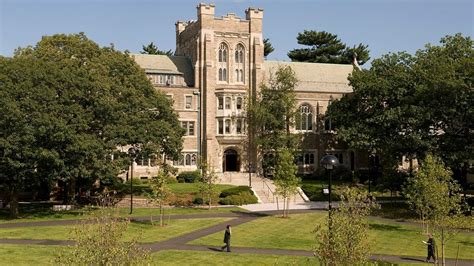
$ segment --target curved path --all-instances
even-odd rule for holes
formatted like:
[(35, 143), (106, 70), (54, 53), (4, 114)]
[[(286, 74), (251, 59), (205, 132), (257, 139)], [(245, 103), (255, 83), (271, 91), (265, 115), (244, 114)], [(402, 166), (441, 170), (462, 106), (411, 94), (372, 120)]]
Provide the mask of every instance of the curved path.
[[(219, 218), (234, 218), (234, 219), (188, 233), (160, 242), (141, 244), (142, 247), (148, 249), (152, 252), (156, 252), (164, 250), (180, 250), (203, 251), (210, 251), (221, 252), (220, 247), (199, 245), (191, 245), (187, 243), (193, 240), (201, 238), (208, 235), (223, 231), (226, 225), (237, 226), (254, 220), (263, 217), (279, 213), (275, 211), (265, 211), (263, 212), (255, 212), (251, 213), (245, 212), (218, 213), (208, 214), (183, 214), (171, 215), (171, 219)], [(315, 255), (313, 251), (303, 250), (273, 249), (262, 248), (232, 247), (232, 252), (238, 253), (264, 254), (298, 256), (305, 256), (310, 257)], [(46, 221), (26, 222), (8, 223), (0, 224), (0, 228), (9, 228), (35, 226), (48, 226), (71, 225), (77, 224), (84, 220), (61, 220), (57, 221)], [(69, 246), (74, 244), (74, 241), (60, 240), (50, 240), (46, 239), (42, 240), (32, 239), (0, 239), (0, 244), (18, 244), (47, 245), (60, 245)], [(397, 263), (423, 263), (425, 258), (413, 256), (399, 256), (379, 254), (375, 254), (370, 257), (371, 260), (376, 260)], [(458, 260), (456, 265), (465, 266), (470, 266), (474, 265), (474, 260)], [(138, 221), (149, 220), (151, 217), (132, 217), (131, 221)], [(290, 213), (300, 213), (313, 212), (316, 210), (295, 210)], [(446, 259), (447, 265), (453, 265), (457, 262), (453, 259)], [(407, 222), (397, 222), (401, 224)]]

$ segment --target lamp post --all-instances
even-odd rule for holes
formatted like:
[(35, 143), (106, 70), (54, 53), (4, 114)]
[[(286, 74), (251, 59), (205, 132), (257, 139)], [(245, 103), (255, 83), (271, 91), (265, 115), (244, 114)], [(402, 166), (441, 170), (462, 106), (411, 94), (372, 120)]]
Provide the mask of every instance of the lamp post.
[(133, 147), (128, 150), (128, 153), (131, 158), (131, 162), (130, 177), (130, 214), (132, 214), (133, 210), (133, 168), (135, 159), (135, 155), (136, 151)]
[(373, 153), (372, 152), (369, 156), (369, 162), (370, 166), (369, 169), (368, 186), (368, 192), (370, 196), (371, 190), (371, 184), (372, 176), (374, 175), (375, 165), (375, 154)]
[(328, 173), (328, 186), (329, 192), (328, 203), (329, 217), (332, 209), (331, 202), (331, 187), (332, 177), (331, 172), (335, 166), (339, 164), (338, 160), (335, 156), (331, 155), (324, 155), (319, 163), (325, 168)]
[(329, 245), (332, 245), (332, 229), (331, 231), (332, 226), (332, 222), (331, 211), (332, 211), (331, 204), (331, 178), (332, 180), (331, 171), (333, 170), (334, 166), (338, 165), (339, 163), (338, 159), (334, 156), (332, 155), (326, 155), (321, 159), (320, 163), (326, 170), (328, 173), (328, 187), (329, 191), (328, 204), (328, 229), (329, 241)]
[(201, 143), (201, 95), (200, 91), (194, 91), (193, 94), (197, 96), (197, 142), (198, 158), (199, 163), (198, 164), (198, 168), (200, 171), (200, 172), (202, 176), (201, 167), (202, 158)]
[(252, 165), (249, 161), (249, 167), (248, 165), (249, 169), (249, 174), (248, 172), (249, 176), (249, 187), (252, 188), (252, 182), (251, 177), (252, 169)]

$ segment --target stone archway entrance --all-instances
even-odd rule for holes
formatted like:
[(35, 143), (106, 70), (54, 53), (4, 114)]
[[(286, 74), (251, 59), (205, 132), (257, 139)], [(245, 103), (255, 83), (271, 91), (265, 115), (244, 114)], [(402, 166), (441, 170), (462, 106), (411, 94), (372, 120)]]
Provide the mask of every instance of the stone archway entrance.
[(224, 152), (223, 165), (223, 171), (226, 172), (239, 172), (240, 170), (240, 157), (237, 151), (233, 149), (228, 149)]

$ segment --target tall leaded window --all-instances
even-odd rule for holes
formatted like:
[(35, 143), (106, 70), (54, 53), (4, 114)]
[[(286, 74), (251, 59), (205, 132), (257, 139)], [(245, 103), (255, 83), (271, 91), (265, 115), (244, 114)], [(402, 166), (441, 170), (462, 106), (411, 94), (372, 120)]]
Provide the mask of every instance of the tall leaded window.
[(237, 110), (241, 110), (242, 108), (242, 106), (243, 102), (242, 97), (237, 97), (236, 102), (236, 108)]
[(228, 48), (226, 44), (225, 43), (221, 43), (218, 50), (218, 64), (217, 69), (218, 67), (218, 80), (221, 81), (227, 81), (228, 79), (227, 75), (228, 57)]
[(244, 83), (245, 79), (244, 71), (245, 59), (245, 49), (243, 45), (239, 43), (236, 47), (235, 52), (234, 65), (235, 63), (235, 82)]
[(312, 130), (313, 122), (313, 116), (311, 106), (310, 106), (306, 104), (302, 104), (299, 109), (299, 113), (297, 114), (296, 129), (299, 130), (310, 131)]

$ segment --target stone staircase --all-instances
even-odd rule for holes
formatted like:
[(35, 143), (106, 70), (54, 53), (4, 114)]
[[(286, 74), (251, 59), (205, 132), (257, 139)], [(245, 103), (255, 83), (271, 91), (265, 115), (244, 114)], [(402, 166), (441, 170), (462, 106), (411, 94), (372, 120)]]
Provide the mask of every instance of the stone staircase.
[[(260, 177), (255, 174), (252, 174), (251, 179), (252, 189), (256, 195), (259, 200), (259, 203), (271, 203), (282, 204), (282, 199), (278, 197), (275, 193), (276, 188), (272, 180), (270, 179)], [(249, 173), (231, 172), (226, 172), (218, 174), (220, 184), (229, 184), (239, 186), (249, 186)], [(301, 189), (299, 189), (299, 193), (290, 199), (290, 202), (295, 203), (299, 203), (308, 202), (309, 200)]]

